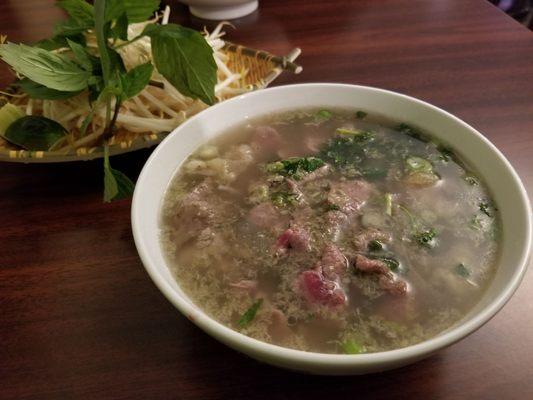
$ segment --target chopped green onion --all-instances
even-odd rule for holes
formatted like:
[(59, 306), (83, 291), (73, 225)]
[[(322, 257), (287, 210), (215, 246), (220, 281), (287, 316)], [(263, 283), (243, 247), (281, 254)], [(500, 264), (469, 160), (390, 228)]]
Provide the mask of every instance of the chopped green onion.
[(340, 135), (352, 137), (352, 138), (360, 140), (367, 140), (373, 137), (373, 135), (369, 132), (361, 130), (355, 129), (357, 130), (342, 128), (336, 128), (336, 133)]
[(315, 115), (315, 120), (320, 121), (325, 121), (330, 119), (334, 116), (333, 115), (330, 111), (326, 110), (319, 110)]
[(408, 170), (415, 172), (423, 172), (432, 173), (433, 169), (432, 165), (429, 161), (425, 159), (420, 157), (412, 156), (413, 157), (408, 157), (406, 160), (406, 165)]
[(387, 193), (384, 195), (385, 207), (385, 213), (390, 216), (392, 215), (392, 195), (391, 193)]
[(432, 228), (427, 230), (417, 232), (414, 236), (415, 240), (417, 241), (419, 245), (429, 248), (434, 248), (436, 245), (436, 240), (437, 232)]
[(345, 354), (359, 354), (365, 352), (365, 348), (361, 345), (354, 341), (354, 340), (349, 339), (342, 342), (340, 344), (342, 349)]
[(255, 317), (257, 313), (263, 302), (263, 298), (260, 298), (251, 306), (245, 312), (239, 320), (238, 325), (242, 328), (248, 325)]

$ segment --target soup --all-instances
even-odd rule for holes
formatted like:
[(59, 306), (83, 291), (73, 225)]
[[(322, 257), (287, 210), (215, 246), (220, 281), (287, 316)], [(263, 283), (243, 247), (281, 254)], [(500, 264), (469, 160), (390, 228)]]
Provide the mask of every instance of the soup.
[(499, 215), (483, 183), (452, 150), (411, 126), (350, 110), (302, 110), (267, 116), (236, 126), (195, 151), (179, 169), (168, 188), (161, 213), (161, 241), (167, 259), (180, 286), (194, 303), (222, 324), (259, 340), (305, 351), (352, 354), (390, 350), (418, 343), (454, 326), (479, 300), (494, 274), (498, 252)]

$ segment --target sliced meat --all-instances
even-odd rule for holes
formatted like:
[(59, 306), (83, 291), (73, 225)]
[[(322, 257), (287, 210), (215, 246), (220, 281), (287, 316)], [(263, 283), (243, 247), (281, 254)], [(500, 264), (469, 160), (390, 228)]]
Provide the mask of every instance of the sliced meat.
[(371, 259), (364, 256), (358, 253), (355, 257), (354, 264), (357, 269), (363, 272), (372, 273), (376, 273), (382, 275), (387, 275), (391, 274), (390, 270), (384, 262), (380, 260), (376, 259)]
[[(207, 199), (211, 194), (211, 188), (207, 182), (203, 182), (197, 186), (189, 193), (185, 195), (178, 207), (176, 214), (174, 217), (179, 222), (180, 232), (176, 236), (179, 240), (178, 246), (192, 238), (200, 235), (202, 231), (206, 230), (213, 221), (215, 217), (215, 211)], [(206, 235), (211, 234), (207, 230)]]
[(321, 270), (325, 277), (334, 280), (343, 275), (347, 271), (348, 267), (348, 260), (343, 254), (338, 247), (333, 244), (328, 244), (324, 249), (321, 260), (318, 263)]
[(285, 230), (278, 238), (276, 242), (275, 249), (277, 254), (285, 254), (290, 249), (297, 251), (310, 251), (310, 236), (308, 232), (304, 229), (296, 225), (291, 224), (291, 227)]
[(348, 302), (346, 296), (343, 290), (337, 282), (326, 279), (320, 271), (313, 270), (309, 270), (301, 273), (298, 279), (298, 285), (301, 292), (309, 303), (315, 305), (323, 305), (331, 307), (337, 307), (345, 305)]
[(341, 211), (334, 210), (332, 211), (328, 211), (325, 216), (325, 223), (324, 227), (325, 233), (327, 233), (331, 240), (336, 241), (338, 240), (343, 229), (346, 225), (348, 221), (347, 215)]
[(328, 202), (333, 205), (337, 206), (343, 212), (348, 215), (352, 214), (356, 211), (363, 205), (370, 195), (371, 191), (370, 185), (366, 182), (359, 180), (353, 180), (349, 181), (340, 181), (331, 184), (330, 191), (328, 195)]
[(271, 127), (265, 126), (260, 126), (255, 129), (252, 138), (252, 147), (255, 151), (268, 152), (273, 152), (278, 150), (282, 144), (283, 141), (281, 136), (277, 130)]
[(393, 295), (398, 296), (402, 296), (406, 294), (408, 290), (408, 286), (406, 282), (402, 280), (395, 279), (392, 275), (381, 275), (379, 279), (379, 283), (381, 288)]
[(306, 135), (303, 141), (303, 148), (304, 152), (309, 153), (315, 154), (319, 152), (321, 147), (323, 143), (325, 143), (327, 139), (326, 139), (322, 137)]
[(304, 182), (309, 182), (326, 176), (330, 173), (331, 169), (329, 165), (326, 164), (312, 172), (309, 173), (304, 176), (300, 181), (306, 183)]
[(397, 279), (384, 262), (376, 259), (371, 259), (359, 254), (355, 256), (355, 267), (359, 270), (366, 273), (374, 273), (379, 275), (379, 284), (382, 289), (393, 295), (401, 296), (407, 294), (408, 290), (408, 286), (406, 282), (400, 279)]
[(252, 208), (249, 213), (248, 217), (249, 221), (259, 228), (266, 229), (270, 229), (276, 232), (280, 231), (286, 226), (288, 222), (287, 217), (281, 214), (272, 204), (268, 202), (264, 202), (257, 205)]
[(274, 307), (271, 312), (270, 324), (268, 328), (268, 333), (271, 335), (272, 339), (278, 342), (282, 342), (287, 339), (291, 337), (293, 333), (288, 325), (287, 317), (285, 315), (282, 311)]
[(379, 230), (374, 228), (370, 228), (365, 230), (358, 233), (354, 239), (354, 244), (357, 250), (366, 251), (370, 242), (374, 240), (378, 240), (384, 242), (390, 242), (391, 238), (390, 234)]

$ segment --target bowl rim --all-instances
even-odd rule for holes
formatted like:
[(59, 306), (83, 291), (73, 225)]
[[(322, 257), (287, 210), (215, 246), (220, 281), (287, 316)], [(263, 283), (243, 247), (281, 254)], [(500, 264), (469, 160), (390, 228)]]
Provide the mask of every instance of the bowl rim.
[[(446, 111), (429, 103), (407, 95), (384, 89), (368, 86), (337, 83), (303, 83), (273, 87), (241, 95), (214, 106), (203, 111), (176, 128), (160, 143), (147, 160), (138, 178), (132, 202), (131, 216), (133, 236), (139, 255), (146, 270), (155, 284), (164, 295), (180, 312), (208, 334), (240, 351), (260, 356), (266, 359), (273, 359), (310, 366), (319, 365), (342, 367), (351, 367), (399, 363), (407, 359), (418, 359), (435, 352), (456, 342), (474, 332), (490, 320), (509, 300), (520, 284), (527, 269), (532, 239), (532, 229), (531, 206), (526, 190), (517, 173), (503, 154), (484, 136), (470, 125)], [(209, 316), (199, 308), (194, 307), (191, 300), (176, 293), (154, 264), (144, 242), (141, 219), (142, 214), (138, 205), (145, 183), (149, 179), (149, 175), (156, 166), (159, 154), (171, 138), (180, 130), (185, 129), (197, 119), (206, 117), (212, 108), (231, 107), (234, 103), (256, 96), (262, 96), (266, 93), (311, 88), (352, 89), (376, 91), (388, 96), (398, 97), (428, 107), (454, 121), (483, 141), (501, 161), (512, 177), (520, 196), (521, 205), (527, 215), (526, 232), (526, 244), (522, 250), (516, 270), (492, 301), (463, 323), (435, 337), (407, 347), (381, 352), (351, 355), (308, 352), (284, 347), (268, 343), (252, 338), (227, 327)]]

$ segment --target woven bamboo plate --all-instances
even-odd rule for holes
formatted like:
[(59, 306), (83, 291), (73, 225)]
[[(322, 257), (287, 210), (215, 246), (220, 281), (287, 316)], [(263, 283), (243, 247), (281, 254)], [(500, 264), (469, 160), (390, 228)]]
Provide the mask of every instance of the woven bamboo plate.
[[(276, 56), (264, 51), (249, 48), (226, 41), (222, 50), (228, 58), (226, 64), (230, 71), (235, 73), (239, 72), (242, 77), (238, 83), (239, 87), (243, 89), (240, 93), (261, 89), (266, 87), (284, 71), (289, 71), (295, 73), (301, 72), (302, 68), (293, 63), (301, 52), (297, 47), (284, 57)], [(30, 151), (18, 149), (7, 142), (0, 137), (0, 161), (30, 163), (44, 163), (89, 160), (103, 157), (103, 146), (99, 144), (84, 146), (68, 146), (56, 151)], [(169, 132), (165, 131), (154, 133), (135, 133), (119, 129), (108, 141), (110, 155), (116, 155), (154, 146), (161, 142)], [(227, 95), (219, 101), (223, 101), (235, 95)]]

